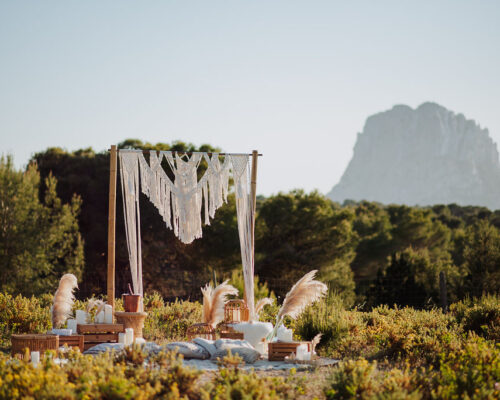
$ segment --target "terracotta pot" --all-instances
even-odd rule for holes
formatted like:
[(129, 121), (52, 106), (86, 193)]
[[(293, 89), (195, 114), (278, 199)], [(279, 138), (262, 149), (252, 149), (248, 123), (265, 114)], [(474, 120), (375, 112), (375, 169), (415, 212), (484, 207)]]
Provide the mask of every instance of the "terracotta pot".
[(139, 312), (140, 304), (140, 300), (141, 296), (137, 295), (123, 294), (122, 296), (124, 308), (125, 312)]

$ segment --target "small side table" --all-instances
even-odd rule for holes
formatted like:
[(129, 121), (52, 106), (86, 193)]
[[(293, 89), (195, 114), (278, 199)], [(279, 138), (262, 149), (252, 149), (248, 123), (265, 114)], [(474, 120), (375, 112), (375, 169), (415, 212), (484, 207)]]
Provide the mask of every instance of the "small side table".
[(145, 319), (148, 313), (144, 312), (115, 312), (114, 314), (118, 323), (123, 324), (124, 329), (129, 328), (133, 328), (134, 332), (134, 339), (144, 337), (142, 332), (144, 324)]

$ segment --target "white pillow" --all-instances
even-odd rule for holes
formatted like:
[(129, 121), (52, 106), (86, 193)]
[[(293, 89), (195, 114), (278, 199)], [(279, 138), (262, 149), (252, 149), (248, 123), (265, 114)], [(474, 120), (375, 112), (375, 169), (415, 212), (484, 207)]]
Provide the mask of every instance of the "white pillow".
[(192, 342), (202, 347), (212, 356), (214, 355), (217, 349), (216, 348), (213, 340), (209, 340), (202, 338), (193, 338)]
[(86, 354), (97, 354), (113, 350), (113, 349), (117, 352), (121, 352), (124, 348), (124, 344), (122, 343), (102, 343), (88, 349), (83, 353)]
[(237, 347), (244, 347), (252, 349), (254, 349), (254, 348), (249, 342), (245, 340), (233, 339), (217, 339), (214, 344), (217, 349), (217, 350), (221, 350), (230, 349)]
[(221, 360), (230, 352), (238, 355), (242, 358), (245, 363), (252, 364), (260, 358), (260, 353), (256, 350), (252, 348), (244, 347), (234, 347), (232, 348), (216, 350), (218, 351), (213, 355), (211, 359), (214, 360), (220, 359)]
[(201, 359), (201, 360), (210, 358), (211, 355), (209, 353), (205, 348), (196, 344), (187, 342), (172, 342), (174, 343), (169, 343), (165, 345), (166, 348), (173, 351), (177, 351), (178, 353), (183, 355), (185, 359)]

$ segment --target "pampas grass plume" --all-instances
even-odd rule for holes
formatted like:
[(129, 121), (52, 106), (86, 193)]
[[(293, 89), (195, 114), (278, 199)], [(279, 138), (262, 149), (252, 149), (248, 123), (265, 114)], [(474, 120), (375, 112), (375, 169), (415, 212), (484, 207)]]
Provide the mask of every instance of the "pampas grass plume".
[(203, 322), (208, 324), (215, 328), (216, 325), (224, 319), (224, 306), (227, 301), (227, 296), (232, 295), (237, 295), (238, 291), (236, 288), (228, 284), (228, 279), (222, 283), (214, 288), (213, 288), (211, 284), (207, 284), (204, 288), (201, 289), (203, 296)]
[(68, 317), (72, 316), (72, 309), (74, 301), (74, 297), (73, 293), (74, 289), (78, 287), (77, 279), (75, 275), (71, 274), (64, 274), (60, 280), (58, 288), (54, 296), (53, 305), (51, 309), (53, 327), (58, 328), (62, 327)]

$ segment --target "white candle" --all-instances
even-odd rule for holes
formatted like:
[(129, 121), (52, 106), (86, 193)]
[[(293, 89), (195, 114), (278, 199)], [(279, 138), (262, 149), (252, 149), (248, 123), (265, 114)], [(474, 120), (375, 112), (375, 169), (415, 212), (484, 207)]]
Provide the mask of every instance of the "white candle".
[(125, 333), (119, 333), (118, 336), (118, 343), (125, 344)]
[(31, 360), (32, 364), (36, 367), (38, 364), (40, 360), (40, 355), (39, 351), (32, 351), (31, 354)]
[(141, 345), (146, 343), (145, 339), (141, 338), (139, 338), (139, 337), (135, 339), (135, 344), (137, 344)]
[(125, 343), (126, 345), (130, 345), (133, 344), (134, 340), (134, 332), (133, 328), (126, 328), (125, 331), (126, 338)]
[(67, 329), (71, 329), (73, 335), (77, 333), (77, 323), (76, 319), (68, 319), (67, 322)]
[(87, 324), (87, 313), (83, 310), (76, 310), (76, 318), (77, 324), (84, 325), (82, 324)]
[(105, 313), (102, 311), (100, 311), (96, 316), (95, 322), (98, 324), (100, 324), (104, 323), (105, 319)]
[(108, 324), (112, 324), (113, 322), (113, 309), (111, 305), (106, 304), (104, 307), (104, 323)]
[(306, 360), (306, 353), (308, 353), (308, 349), (307, 344), (302, 344), (296, 347), (296, 359), (299, 360)]

